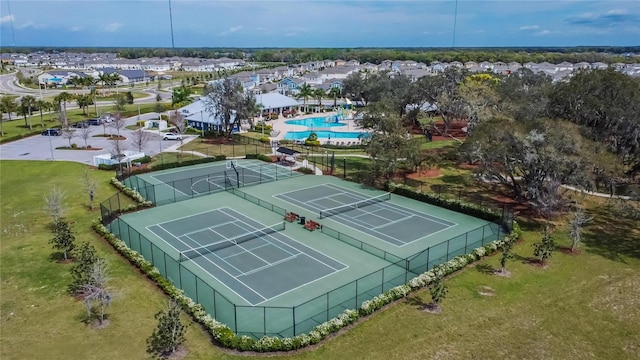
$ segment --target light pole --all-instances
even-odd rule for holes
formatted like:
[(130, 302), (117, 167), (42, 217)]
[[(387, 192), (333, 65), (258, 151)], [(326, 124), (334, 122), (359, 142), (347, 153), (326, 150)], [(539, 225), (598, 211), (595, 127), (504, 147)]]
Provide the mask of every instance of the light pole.
[[(50, 132), (48, 134), (50, 147), (51, 159), (52, 162), (55, 161), (54, 158), (54, 154), (51, 137), (52, 136)], [(39, 89), (40, 101), (42, 104), (42, 88), (39, 83)], [(45, 85), (46, 87), (46, 83), (45, 81)]]
[(200, 112), (201, 122), (202, 137), (204, 140), (205, 135), (204, 126), (203, 115), (203, 111), (205, 110), (201, 110)]

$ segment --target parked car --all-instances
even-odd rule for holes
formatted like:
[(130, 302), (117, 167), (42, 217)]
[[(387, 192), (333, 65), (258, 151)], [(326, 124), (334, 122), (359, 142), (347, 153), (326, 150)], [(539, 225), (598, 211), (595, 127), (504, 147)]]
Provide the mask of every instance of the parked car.
[(89, 121), (81, 121), (79, 122), (74, 123), (70, 126), (73, 128), (86, 128), (90, 126), (91, 125), (87, 122)]
[(42, 135), (47, 136), (61, 136), (62, 134), (61, 130), (56, 128), (51, 128), (44, 130), (42, 133)]
[(97, 126), (102, 124), (102, 121), (99, 119), (89, 119), (88, 121), (87, 119), (87, 124), (90, 125)]
[(182, 139), (182, 137), (181, 135), (176, 133), (169, 132), (164, 134), (163, 140), (178, 140)]

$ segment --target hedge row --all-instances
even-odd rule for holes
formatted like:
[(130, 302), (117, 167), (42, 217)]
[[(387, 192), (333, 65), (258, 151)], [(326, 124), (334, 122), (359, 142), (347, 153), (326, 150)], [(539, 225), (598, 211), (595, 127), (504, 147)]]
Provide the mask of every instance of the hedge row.
[(98, 221), (94, 222), (93, 227), (96, 232), (107, 240), (111, 245), (144, 273), (148, 278), (152, 280), (182, 307), (188, 313), (209, 332), (213, 339), (225, 347), (242, 351), (269, 352), (294, 350), (318, 343), (329, 335), (354, 322), (360, 318), (371, 314), (392, 302), (407, 296), (411, 292), (429, 286), (436, 276), (445, 276), (459, 270), (483, 257), (496, 251), (505, 241), (519, 238), (521, 234), (519, 226), (514, 222), (514, 230), (508, 235), (509, 239), (494, 241), (482, 247), (474, 249), (472, 253), (459, 256), (443, 264), (412, 279), (406, 284), (395, 287), (382, 294), (364, 302), (358, 310), (347, 309), (337, 317), (317, 326), (307, 334), (303, 334), (288, 338), (270, 337), (266, 336), (257, 340), (247, 336), (238, 336), (227, 326), (211, 317), (200, 304), (195, 303), (192, 299), (186, 296), (182, 290), (177, 288), (160, 274), (159, 270), (155, 267), (140, 254), (130, 248), (121, 240), (114, 235)]
[(152, 165), (152, 171), (170, 169), (180, 167), (213, 162), (226, 160), (226, 155), (218, 155), (216, 156), (196, 159), (179, 162), (156, 164)]
[(122, 212), (126, 212), (136, 210), (140, 208), (150, 207), (153, 205), (151, 201), (146, 200), (140, 193), (133, 189), (128, 187), (123, 183), (116, 178), (112, 178), (110, 181), (110, 184), (115, 187), (124, 194), (136, 202), (136, 204), (131, 204), (123, 209), (121, 208)]
[(272, 163), (273, 162), (272, 157), (267, 155), (261, 154), (246, 154), (246, 159), (255, 159), (260, 160), (266, 162)]
[(475, 204), (457, 200), (442, 197), (434, 193), (425, 193), (417, 192), (405, 185), (401, 184), (390, 183), (387, 190), (396, 194), (451, 210), (489, 221), (494, 222), (501, 219), (501, 214), (492, 209)]

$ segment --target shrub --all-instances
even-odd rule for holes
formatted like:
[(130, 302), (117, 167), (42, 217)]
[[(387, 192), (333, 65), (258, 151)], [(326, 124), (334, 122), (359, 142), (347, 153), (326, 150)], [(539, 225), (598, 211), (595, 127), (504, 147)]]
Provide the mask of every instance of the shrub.
[(226, 155), (218, 155), (218, 156), (203, 158), (184, 161), (177, 163), (179, 162), (168, 163), (156, 164), (152, 166), (153, 170), (161, 170), (174, 168), (193, 165), (198, 164), (207, 163), (211, 162), (222, 161), (226, 159)]
[(320, 141), (318, 140), (306, 140), (305, 143), (306, 146), (318, 146), (320, 145)]
[(245, 158), (248, 159), (257, 159), (262, 161), (271, 163), (273, 161), (272, 157), (267, 155), (261, 154), (246, 154)]
[(282, 139), (284, 140), (279, 140), (279, 144), (284, 145), (291, 144), (292, 142), (292, 140)]
[(269, 116), (270, 120), (277, 120), (279, 117), (279, 115), (277, 114), (270, 114)]
[(99, 170), (107, 170), (111, 171), (115, 169), (115, 166), (113, 165), (103, 164), (99, 164), (98, 167)]
[(388, 186), (388, 191), (416, 200), (459, 212), (493, 222), (501, 219), (501, 215), (497, 212), (491, 209), (474, 204), (456, 200), (441, 197), (436, 194), (428, 193), (419, 193), (402, 184), (389, 183)]
[(140, 127), (144, 127), (146, 122), (145, 120), (140, 120), (136, 122), (136, 126)]
[(79, 146), (75, 143), (72, 143), (70, 147), (72, 149), (77, 149), (78, 147)]
[(302, 168), (298, 168), (297, 171), (306, 174), (313, 174), (314, 172), (314, 170), (309, 168), (301, 167)]
[(260, 138), (259, 141), (263, 143), (270, 143), (270, 138), (268, 136), (264, 136)]

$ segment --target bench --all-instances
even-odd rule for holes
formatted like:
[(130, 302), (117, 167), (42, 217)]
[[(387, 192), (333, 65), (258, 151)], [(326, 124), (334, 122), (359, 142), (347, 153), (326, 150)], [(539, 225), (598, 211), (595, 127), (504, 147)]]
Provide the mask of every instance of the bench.
[(297, 221), (300, 217), (298, 214), (291, 212), (287, 212), (285, 215), (285, 220), (289, 222), (293, 222)]
[(307, 220), (304, 226), (304, 228), (310, 231), (313, 231), (317, 229), (321, 229), (322, 227), (322, 225), (312, 220)]

